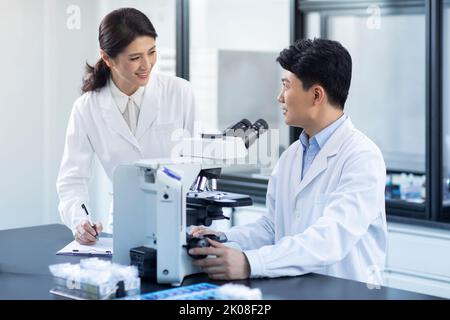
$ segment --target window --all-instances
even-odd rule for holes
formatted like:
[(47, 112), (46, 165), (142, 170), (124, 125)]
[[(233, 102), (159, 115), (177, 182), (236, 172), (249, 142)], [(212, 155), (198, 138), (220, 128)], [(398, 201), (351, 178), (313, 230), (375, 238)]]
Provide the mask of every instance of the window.
[[(340, 41), (350, 52), (353, 62), (353, 74), (349, 97), (345, 107), (347, 114), (351, 117), (354, 124), (372, 139), (382, 151), (388, 170), (392, 171), (425, 173), (425, 22), (425, 15), (421, 14), (412, 14), (381, 16), (379, 29), (367, 27), (368, 18), (364, 16), (337, 16), (328, 18), (327, 38)], [(407, 191), (401, 191), (401, 199), (417, 200), (416, 196), (410, 199)]]
[(289, 44), (290, 31), (290, 0), (269, 0), (265, 1), (251, 0), (242, 1), (238, 0), (191, 0), (189, 4), (190, 56), (189, 77), (195, 91), (197, 104), (200, 111), (201, 119), (204, 124), (204, 132), (222, 130), (244, 118), (254, 122), (261, 117), (267, 121), (271, 129), (279, 129), (280, 150), (289, 146), (289, 128), (284, 124), (283, 117), (276, 99), (281, 87), (281, 69), (276, 61), (279, 52)]
[[(299, 1), (297, 19), (299, 37), (312, 37), (317, 36), (338, 40), (349, 50), (353, 60), (353, 77), (346, 109), (356, 126), (370, 137), (381, 148), (388, 170), (386, 185), (386, 202), (387, 212), (390, 217), (413, 222), (428, 220), (427, 224), (450, 221), (449, 159), (450, 147), (449, 128), (448, 75), (450, 71), (448, 60), (448, 33), (450, 13), (448, 0), (443, 3), (439, 1), (358, 1), (337, 2), (313, 1)], [(434, 141), (443, 133), (442, 145)], [(443, 85), (437, 70), (441, 70), (441, 55)], [(444, 18), (442, 25), (439, 17), (442, 9)], [(433, 97), (441, 95), (442, 90), (442, 103)]]
[[(372, 139), (382, 151), (388, 171), (386, 186), (386, 199), (391, 203), (402, 201), (421, 204), (425, 202), (425, 96), (426, 89), (425, 82), (425, 17), (424, 12), (398, 13), (392, 12), (388, 14), (380, 10), (379, 22), (370, 24), (370, 19), (376, 19), (366, 13), (361, 16), (330, 16), (326, 24), (326, 37), (340, 41), (351, 53), (353, 61), (353, 71), (352, 84), (346, 108), (355, 125)], [(423, 211), (415, 217), (423, 217)]]

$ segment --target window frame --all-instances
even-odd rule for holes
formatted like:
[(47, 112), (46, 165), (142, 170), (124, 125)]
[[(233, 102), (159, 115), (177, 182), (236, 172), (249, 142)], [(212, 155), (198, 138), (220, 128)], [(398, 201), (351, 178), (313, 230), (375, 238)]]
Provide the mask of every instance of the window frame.
[[(406, 12), (410, 13), (425, 12), (426, 56), (426, 78), (425, 129), (426, 139), (425, 152), (426, 198), (424, 204), (409, 203), (405, 201), (391, 200), (386, 200), (386, 211), (388, 220), (430, 226), (440, 228), (450, 229), (450, 206), (444, 206), (443, 201), (443, 108), (443, 87), (442, 83), (443, 53), (443, 16), (444, 4), (439, 0), (406, 0), (402, 1), (386, 0), (373, 1), (361, 0), (331, 1), (307, 0), (290, 0), (290, 35), (291, 43), (300, 38), (304, 38), (306, 34), (305, 21), (305, 15), (311, 12), (319, 12), (321, 17), (321, 38), (326, 29), (326, 21), (330, 15), (343, 14), (352, 14), (364, 12), (370, 4), (376, 4), (382, 8), (384, 13), (395, 14)], [(189, 81), (189, 0), (176, 0), (176, 75)], [(256, 203), (264, 203), (268, 180), (252, 178), (237, 173), (235, 174), (223, 174), (217, 185), (223, 191), (241, 192), (251, 195)], [(301, 132), (300, 128), (289, 127), (290, 143), (296, 141)]]
[[(316, 1), (300, 1), (298, 10), (302, 12), (304, 17), (309, 13), (318, 13), (320, 16), (320, 38), (328, 38), (328, 22), (331, 17), (342, 16), (367, 16), (366, 10), (368, 5), (371, 5), (370, 1), (328, 1), (324, 2)], [(426, 209), (428, 196), (423, 204), (411, 203), (401, 200), (386, 200), (386, 211), (388, 215), (405, 217), (415, 219), (427, 219), (427, 213)], [(425, 3), (422, 1), (409, 1), (409, 4), (387, 1), (377, 1), (372, 3), (377, 4), (383, 11), (383, 15), (396, 15), (404, 13), (413, 14), (422, 13), (426, 15)], [(305, 37), (307, 31), (305, 26), (300, 32), (300, 37)], [(395, 173), (395, 170), (389, 170), (388, 173)], [(428, 71), (426, 67), (425, 74), (427, 78)], [(424, 154), (428, 154), (426, 149)], [(427, 167), (427, 158), (425, 161)], [(298, 134), (302, 131), (299, 129)], [(428, 96), (426, 92), (426, 100)], [(424, 173), (428, 177), (427, 172)]]

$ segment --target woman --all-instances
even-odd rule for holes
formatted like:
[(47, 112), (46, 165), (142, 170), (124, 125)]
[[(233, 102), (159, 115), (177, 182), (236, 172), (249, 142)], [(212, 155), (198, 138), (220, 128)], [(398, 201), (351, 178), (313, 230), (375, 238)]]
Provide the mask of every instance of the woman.
[[(182, 129), (184, 133), (193, 133), (195, 114), (195, 108), (192, 90), (190, 84), (182, 79), (156, 73), (152, 69), (157, 59), (155, 42), (157, 34), (150, 20), (140, 11), (130, 8), (122, 8), (109, 13), (102, 21), (99, 28), (100, 60), (93, 67), (88, 64), (82, 88), (84, 94), (75, 101), (68, 125), (64, 152), (57, 181), (57, 191), (60, 199), (59, 210), (63, 221), (72, 231), (76, 240), (82, 244), (94, 244), (96, 240), (95, 236), (103, 230), (101, 222), (91, 225), (85, 205), (88, 201), (88, 186), (95, 154), (112, 182), (114, 169), (120, 164), (128, 164), (143, 158), (171, 157), (171, 149), (176, 142), (171, 139), (175, 130)], [(112, 213), (108, 224), (112, 225)]]

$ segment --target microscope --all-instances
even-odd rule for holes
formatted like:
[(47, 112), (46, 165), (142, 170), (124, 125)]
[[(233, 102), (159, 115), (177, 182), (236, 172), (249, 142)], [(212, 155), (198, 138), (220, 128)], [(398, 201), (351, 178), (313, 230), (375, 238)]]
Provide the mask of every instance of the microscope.
[[(133, 264), (137, 266), (141, 276), (155, 280), (159, 283), (181, 285), (185, 276), (201, 272), (201, 269), (192, 265), (192, 259), (205, 257), (189, 256), (188, 250), (193, 247), (210, 246), (207, 237), (220, 241), (224, 241), (211, 235), (194, 239), (187, 231), (189, 226), (205, 225), (209, 227), (214, 220), (227, 219), (222, 209), (253, 205), (253, 200), (247, 195), (217, 191), (217, 181), (220, 177), (222, 168), (238, 165), (246, 165), (243, 161), (255, 147), (257, 141), (268, 129), (268, 123), (261, 118), (252, 124), (249, 120), (243, 119), (218, 134), (203, 134), (199, 137), (183, 139), (180, 144), (182, 156), (165, 159), (148, 159), (139, 161), (133, 164), (120, 166), (115, 170), (113, 182), (114, 194), (113, 247), (113, 262), (124, 264)], [(223, 243), (232, 247), (233, 243)]]

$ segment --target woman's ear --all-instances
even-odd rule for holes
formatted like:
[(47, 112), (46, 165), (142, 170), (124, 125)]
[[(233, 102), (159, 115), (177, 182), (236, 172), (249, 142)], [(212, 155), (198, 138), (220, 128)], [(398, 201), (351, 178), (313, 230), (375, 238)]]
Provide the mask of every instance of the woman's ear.
[(100, 50), (100, 54), (101, 58), (110, 69), (112, 68), (113, 62), (112, 60), (106, 52), (101, 49)]

